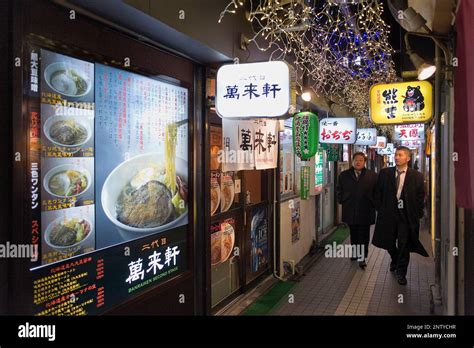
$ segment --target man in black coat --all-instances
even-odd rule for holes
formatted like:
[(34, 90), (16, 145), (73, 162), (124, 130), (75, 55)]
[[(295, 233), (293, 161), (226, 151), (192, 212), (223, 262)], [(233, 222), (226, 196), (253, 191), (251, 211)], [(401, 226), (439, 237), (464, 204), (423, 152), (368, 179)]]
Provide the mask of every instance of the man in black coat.
[[(337, 195), (338, 201), (342, 206), (342, 221), (348, 224), (350, 229), (351, 244), (355, 246), (359, 245), (364, 247), (364, 260), (359, 260), (359, 265), (363, 270), (366, 266), (365, 259), (367, 258), (370, 235), (370, 225), (375, 224), (375, 211), (373, 199), (374, 190), (377, 179), (377, 174), (365, 168), (366, 160), (365, 153), (358, 152), (353, 155), (353, 166), (339, 175), (337, 189)], [(352, 261), (357, 258), (351, 257)]]
[(424, 182), (423, 175), (417, 171), (407, 166), (411, 156), (410, 150), (406, 147), (400, 145), (396, 150), (395, 157), (396, 167), (382, 169), (379, 174), (375, 191), (375, 204), (378, 214), (372, 244), (388, 251), (391, 257), (390, 271), (395, 271), (399, 284), (403, 285), (407, 284), (406, 276), (411, 251), (428, 257), (428, 254), (419, 240), (419, 220), (423, 217), (424, 199)]

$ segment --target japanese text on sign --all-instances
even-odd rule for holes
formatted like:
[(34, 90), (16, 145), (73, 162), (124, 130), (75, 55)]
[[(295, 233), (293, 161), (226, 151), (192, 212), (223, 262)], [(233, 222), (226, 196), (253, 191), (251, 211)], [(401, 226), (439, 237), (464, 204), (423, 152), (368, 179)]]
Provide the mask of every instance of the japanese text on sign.
[(149, 273), (152, 272), (155, 276), (159, 270), (160, 272), (165, 266), (176, 266), (177, 262), (177, 256), (181, 253), (177, 245), (173, 247), (168, 247), (164, 254), (164, 261), (162, 261), (161, 252), (154, 251), (152, 255), (148, 256), (149, 262), (146, 271), (143, 268), (143, 259), (139, 258), (135, 261), (133, 261), (128, 264), (130, 273), (126, 281), (126, 282), (130, 284), (138, 280), (144, 280), (145, 273)]
[(405, 125), (395, 125), (395, 140), (424, 140), (425, 136), (424, 129), (424, 124), (407, 124)]
[(289, 108), (290, 93), (289, 88), (289, 71), (288, 67), (285, 63), (277, 61), (272, 62), (226, 65), (220, 68), (217, 74), (216, 112), (222, 117), (226, 118), (239, 117), (274, 117), (283, 115), (287, 113)]
[(320, 125), (319, 138), (320, 143), (352, 144), (356, 141), (356, 123), (355, 118), (334, 118), (330, 119), (324, 119), (320, 121)]
[(375, 145), (377, 141), (377, 132), (376, 128), (359, 128), (361, 129), (357, 129), (357, 133), (356, 137), (357, 137), (355, 145)]
[(430, 83), (426, 81), (414, 81), (400, 83), (382, 84), (376, 85), (371, 88), (370, 95), (370, 115), (374, 123), (379, 124), (394, 124), (420, 122), (426, 122), (433, 116), (432, 87)]

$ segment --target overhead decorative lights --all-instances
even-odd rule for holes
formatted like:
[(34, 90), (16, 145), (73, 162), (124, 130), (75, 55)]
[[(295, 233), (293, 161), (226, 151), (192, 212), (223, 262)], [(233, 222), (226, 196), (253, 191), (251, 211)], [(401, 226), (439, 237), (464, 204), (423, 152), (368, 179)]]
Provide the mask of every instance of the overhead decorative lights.
[[(270, 60), (286, 60), (296, 68), (297, 82), (301, 86), (302, 76), (307, 75), (310, 83), (306, 86), (312, 88), (315, 92), (332, 100), (336, 95), (339, 103), (347, 107), (359, 118), (358, 123), (367, 127), (372, 126), (369, 116), (369, 90), (372, 85), (383, 82), (387, 83), (397, 81), (392, 55), (394, 51), (388, 41), (389, 27), (382, 19), (383, 6), (381, 0), (334, 0), (330, 1), (300, 0), (279, 1), (275, 0), (249, 0), (247, 19), (251, 22), (255, 33), (249, 41), (255, 44), (260, 50), (270, 52)], [(220, 15), (219, 22), (229, 13), (233, 13), (245, 4), (236, 0), (232, 0)]]

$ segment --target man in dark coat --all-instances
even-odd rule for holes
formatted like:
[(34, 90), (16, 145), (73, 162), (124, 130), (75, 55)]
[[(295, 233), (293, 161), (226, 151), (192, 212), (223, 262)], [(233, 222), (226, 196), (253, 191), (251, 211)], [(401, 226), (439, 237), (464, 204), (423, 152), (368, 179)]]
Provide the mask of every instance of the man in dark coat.
[[(365, 153), (358, 152), (353, 155), (353, 166), (339, 175), (337, 189), (337, 195), (338, 201), (342, 206), (342, 221), (348, 224), (350, 229), (351, 244), (355, 246), (359, 245), (364, 247), (364, 260), (359, 260), (359, 265), (363, 270), (366, 266), (365, 259), (367, 258), (370, 235), (370, 225), (375, 224), (375, 211), (373, 199), (374, 190), (377, 179), (377, 174), (365, 168), (366, 160)], [(351, 257), (352, 261), (357, 258)]]
[(407, 165), (411, 157), (410, 151), (407, 147), (399, 146), (396, 150), (395, 157), (396, 167), (382, 169), (379, 174), (375, 191), (375, 206), (378, 212), (372, 244), (388, 251), (391, 257), (390, 271), (395, 271), (399, 284), (403, 285), (407, 284), (406, 275), (409, 262), (410, 252), (415, 252), (427, 257), (428, 254), (419, 240), (419, 220), (423, 217), (424, 201), (424, 182), (422, 174)]

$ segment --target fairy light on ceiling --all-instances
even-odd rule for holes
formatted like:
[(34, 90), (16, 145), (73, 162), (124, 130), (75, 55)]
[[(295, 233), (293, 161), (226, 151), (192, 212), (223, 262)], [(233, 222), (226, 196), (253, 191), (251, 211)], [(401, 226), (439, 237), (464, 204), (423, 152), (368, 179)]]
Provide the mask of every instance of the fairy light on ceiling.
[[(388, 41), (390, 28), (382, 19), (383, 6), (380, 0), (360, 0), (356, 1), (334, 0), (330, 1), (322, 0), (248, 0), (249, 4), (248, 20), (252, 23), (254, 35), (249, 41), (261, 50), (270, 52), (270, 60), (286, 60), (295, 66), (297, 81), (301, 88), (302, 75), (310, 76), (310, 87), (317, 93), (331, 99), (338, 95), (338, 103), (348, 107), (358, 118), (358, 122), (361, 127), (370, 126), (372, 123), (368, 115), (369, 91), (372, 84), (393, 82), (397, 80), (394, 64), (391, 57), (394, 52)], [(229, 13), (234, 13), (245, 5), (243, 1), (232, 0), (220, 15), (219, 22)]]

